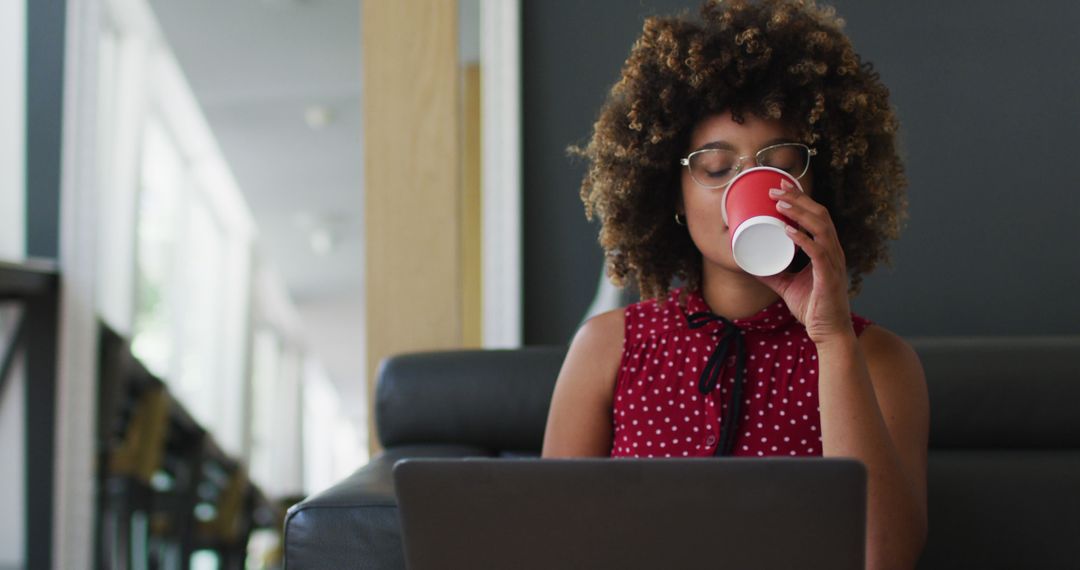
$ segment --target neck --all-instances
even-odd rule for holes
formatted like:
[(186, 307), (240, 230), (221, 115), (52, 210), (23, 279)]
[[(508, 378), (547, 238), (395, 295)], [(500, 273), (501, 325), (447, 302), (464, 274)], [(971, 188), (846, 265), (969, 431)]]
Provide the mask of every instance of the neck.
[(714, 314), (732, 320), (750, 317), (780, 299), (779, 295), (752, 275), (739, 271), (733, 271), (711, 263), (707, 260), (703, 260), (702, 287), (702, 296)]

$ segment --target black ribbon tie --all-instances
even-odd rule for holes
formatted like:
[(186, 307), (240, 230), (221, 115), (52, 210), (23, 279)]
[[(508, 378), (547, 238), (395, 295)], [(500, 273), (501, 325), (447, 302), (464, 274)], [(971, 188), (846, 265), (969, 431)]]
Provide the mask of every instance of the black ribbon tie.
[(687, 317), (689, 328), (694, 329), (705, 327), (711, 322), (716, 321), (724, 324), (719, 342), (709, 357), (700, 377), (698, 385), (699, 392), (708, 397), (715, 388), (721, 376), (723, 365), (731, 345), (735, 345), (736, 356), (734, 386), (728, 413), (723, 419), (720, 441), (715, 452), (716, 456), (731, 455), (741, 409), (746, 355), (745, 340), (742, 332), (732, 321), (711, 312), (696, 312)]

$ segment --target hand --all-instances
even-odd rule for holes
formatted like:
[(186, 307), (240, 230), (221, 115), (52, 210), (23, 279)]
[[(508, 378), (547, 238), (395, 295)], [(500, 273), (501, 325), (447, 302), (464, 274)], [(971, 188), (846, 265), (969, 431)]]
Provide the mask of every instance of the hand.
[(813, 200), (785, 180), (781, 183), (782, 188), (770, 190), (770, 196), (777, 199), (777, 210), (810, 233), (787, 226), (788, 235), (810, 258), (811, 263), (797, 274), (784, 273), (757, 278), (779, 294), (793, 314), (806, 328), (810, 339), (817, 344), (850, 335), (854, 336), (847, 293), (848, 278), (844, 253), (838, 239), (835, 227), (826, 208)]

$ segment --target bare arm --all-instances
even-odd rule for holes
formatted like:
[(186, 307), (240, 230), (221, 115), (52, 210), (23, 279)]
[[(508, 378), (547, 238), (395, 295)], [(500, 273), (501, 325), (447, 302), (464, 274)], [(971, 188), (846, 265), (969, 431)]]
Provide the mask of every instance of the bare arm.
[(868, 469), (867, 569), (913, 569), (925, 544), (927, 530), (926, 482), (929, 411), (927, 390), (922, 366), (914, 350), (898, 336), (878, 326), (871, 326), (857, 339), (852, 335), (848, 338), (818, 345), (821, 430), (824, 456), (854, 457), (862, 461)]
[(543, 442), (542, 457), (570, 457), (609, 456), (612, 444), (612, 401), (615, 379), (621, 359), (623, 341), (624, 309), (599, 314), (585, 322), (573, 339), (555, 385)]

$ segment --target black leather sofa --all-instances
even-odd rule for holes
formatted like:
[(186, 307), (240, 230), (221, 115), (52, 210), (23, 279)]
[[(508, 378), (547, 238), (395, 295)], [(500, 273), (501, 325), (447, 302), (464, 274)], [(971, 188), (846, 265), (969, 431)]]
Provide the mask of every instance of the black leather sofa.
[[(927, 374), (931, 405), (931, 428), (928, 476), (929, 508), (929, 539), (918, 569), (997, 568), (1080, 568), (1080, 342), (1079, 337), (911, 339)], [(383, 450), (365, 466), (335, 486), (292, 507), (285, 521), (286, 567), (291, 570), (315, 568), (401, 569), (405, 567), (391, 471), (394, 462), (405, 457), (536, 456), (540, 451), (552, 389), (565, 352), (563, 347), (537, 347), (514, 350), (430, 352), (388, 358), (380, 367), (376, 395), (376, 423)]]

